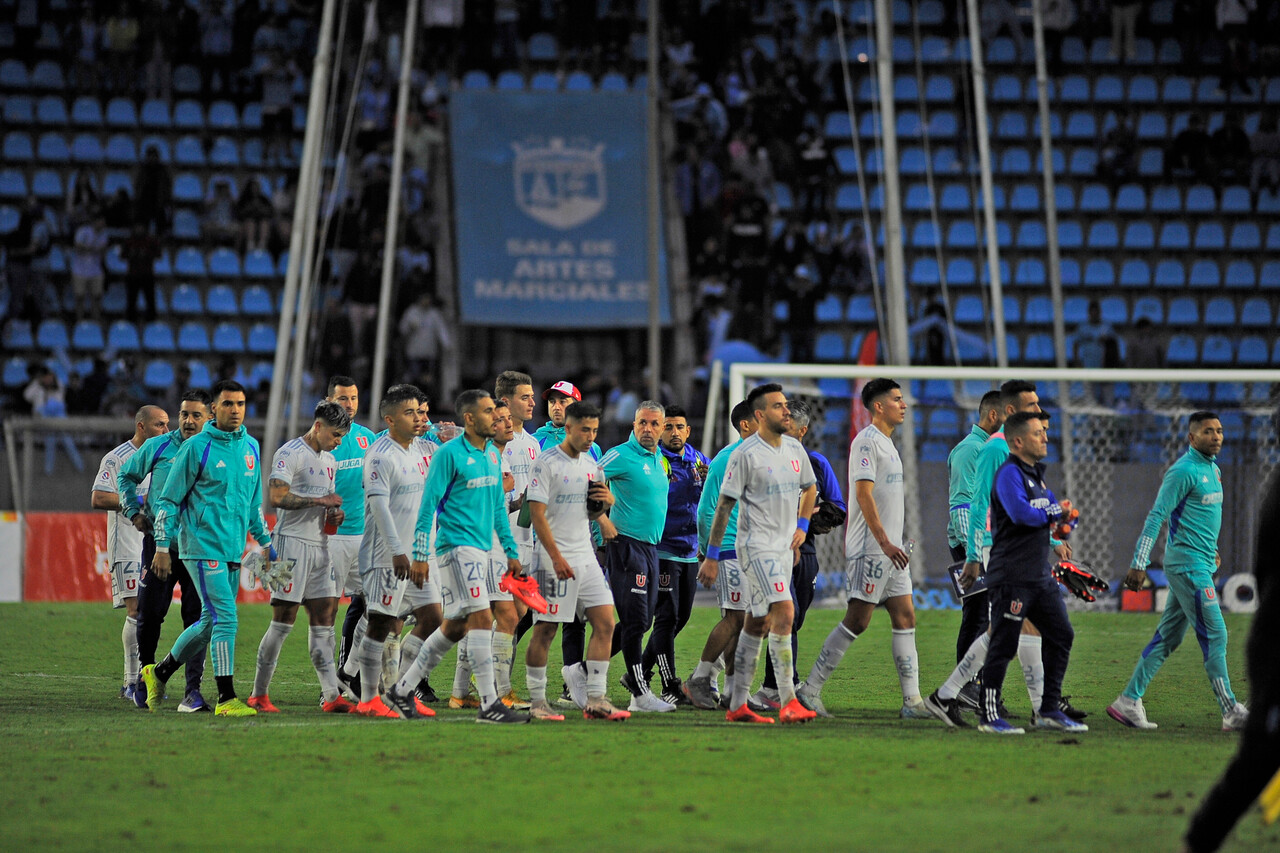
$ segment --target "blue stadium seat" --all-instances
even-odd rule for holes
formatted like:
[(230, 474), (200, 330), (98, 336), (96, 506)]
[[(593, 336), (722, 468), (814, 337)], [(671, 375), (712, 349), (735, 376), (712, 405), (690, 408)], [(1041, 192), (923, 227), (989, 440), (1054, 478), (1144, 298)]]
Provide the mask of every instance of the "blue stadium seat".
[(15, 90), (24, 90), (31, 87), (30, 76), (24, 63), (16, 59), (10, 58), (0, 62), (0, 87)]
[(1200, 321), (1199, 309), (1196, 300), (1192, 297), (1176, 297), (1169, 301), (1167, 323), (1173, 326), (1194, 326), (1199, 325)]
[(1201, 222), (1196, 226), (1193, 244), (1196, 250), (1223, 250), (1226, 246), (1225, 234), (1221, 222)]
[(1021, 141), (1028, 139), (1029, 135), (1026, 116), (1018, 111), (1011, 110), (1000, 113), (996, 128), (996, 137), (1003, 139)]
[(564, 86), (565, 91), (570, 92), (574, 91), (583, 92), (589, 92), (594, 88), (594, 84), (590, 76), (584, 72), (579, 71), (571, 73), (566, 79)]
[[(75, 163), (98, 164), (104, 163), (105, 153), (101, 141), (98, 136), (91, 134), (77, 134), (73, 140), (71, 150), (71, 158)], [(55, 159), (51, 156), (41, 158), (48, 160)]]
[(956, 136), (958, 128), (954, 112), (946, 110), (940, 110), (931, 114), (928, 123), (929, 136), (933, 139), (950, 139)]
[(974, 294), (960, 295), (956, 300), (953, 311), (953, 315), (955, 323), (978, 325), (984, 324), (986, 319), (985, 308), (981, 296)]
[(100, 351), (106, 348), (106, 343), (101, 324), (91, 320), (81, 320), (76, 323), (73, 331), (71, 344), (75, 350)]
[(0, 198), (15, 199), (24, 202), (28, 194), (28, 188), (25, 176), (22, 172), (16, 169), (3, 169), (0, 173)]
[(964, 287), (976, 285), (977, 279), (973, 261), (967, 258), (953, 258), (947, 262), (946, 271), (949, 286)]
[(215, 139), (209, 152), (209, 164), (215, 168), (221, 168), (234, 169), (239, 167), (241, 163), (240, 151), (235, 141), (228, 137), (222, 136)]
[(191, 99), (178, 100), (174, 108), (173, 119), (173, 125), (178, 128), (186, 130), (199, 130), (204, 128), (205, 120), (203, 108), (199, 102)]
[(1219, 206), (1220, 212), (1227, 214), (1248, 214), (1253, 212), (1253, 204), (1247, 187), (1236, 185), (1224, 187)]
[(1007, 295), (1002, 298), (1001, 303), (1003, 310), (1004, 322), (1007, 324), (1017, 324), (1021, 323), (1021, 304), (1018, 298), (1014, 296)]
[(1015, 246), (1020, 249), (1035, 249), (1042, 248), (1046, 245), (1047, 237), (1042, 223), (1037, 220), (1025, 220), (1019, 225), (1015, 242)]
[(1183, 208), (1189, 213), (1208, 214), (1215, 212), (1216, 204), (1213, 187), (1202, 184), (1197, 184), (1190, 187), (1187, 192)]
[(1093, 148), (1077, 147), (1072, 153), (1070, 161), (1069, 172), (1075, 176), (1087, 177), (1095, 175), (1097, 171), (1097, 153)]
[(1157, 263), (1154, 276), (1154, 283), (1157, 287), (1174, 288), (1180, 288), (1185, 286), (1186, 282), (1185, 268), (1182, 262), (1174, 260), (1162, 260)]
[(935, 74), (927, 77), (925, 88), (925, 98), (928, 103), (955, 103), (955, 88), (952, 78), (948, 76)]
[(913, 262), (910, 272), (910, 284), (919, 287), (937, 287), (940, 283), (940, 272), (936, 259), (927, 257), (920, 257)]
[(213, 383), (211, 375), (207, 365), (203, 361), (196, 359), (191, 359), (186, 362), (188, 368), (190, 372), (190, 384), (195, 387), (202, 388), (210, 387)]
[(270, 254), (263, 250), (254, 250), (245, 255), (243, 273), (246, 277), (264, 279), (275, 277), (275, 264)]
[(257, 354), (265, 354), (274, 353), (276, 348), (276, 331), (272, 325), (265, 323), (257, 323), (250, 327), (247, 338), (247, 348), (250, 353)]
[[(139, 122), (137, 108), (132, 100), (120, 97), (110, 99), (107, 105), (105, 119), (107, 126), (132, 129), (137, 127)], [(102, 123), (100, 118), (98, 124)], [(94, 103), (98, 103), (95, 98)]]
[(1116, 249), (1119, 245), (1119, 236), (1115, 222), (1110, 220), (1099, 220), (1091, 223), (1088, 234), (1088, 245), (1090, 249)]
[(163, 359), (154, 359), (148, 362), (144, 370), (143, 383), (146, 388), (153, 391), (163, 391), (172, 386), (175, 380), (175, 370), (171, 363)]
[(6, 350), (34, 349), (35, 345), (34, 335), (29, 321), (25, 320), (10, 319), (4, 326), (3, 337), (3, 345)]
[(843, 361), (845, 357), (845, 343), (842, 335), (836, 331), (819, 334), (814, 345), (814, 358), (819, 361)]
[(34, 124), (35, 118), (35, 112), (34, 103), (30, 96), (14, 94), (4, 100), (3, 111), (2, 115), (5, 125), (9, 126)]
[(1029, 365), (1051, 365), (1055, 359), (1055, 354), (1052, 340), (1048, 334), (1040, 333), (1031, 333), (1027, 337), (1022, 360)]
[(1004, 175), (1029, 175), (1033, 172), (1031, 157), (1027, 149), (1019, 147), (1005, 149), (1001, 155), (999, 172)]
[(970, 198), (969, 188), (966, 184), (950, 183), (943, 186), (939, 203), (939, 209), (944, 212), (967, 212), (971, 210), (972, 206)]
[(933, 248), (938, 242), (938, 236), (930, 220), (924, 220), (916, 224), (912, 230), (911, 239), (911, 246), (918, 249), (924, 249)]
[(1167, 365), (1171, 367), (1178, 366), (1192, 366), (1198, 361), (1198, 353), (1196, 341), (1191, 336), (1184, 334), (1176, 334), (1170, 340), (1167, 347), (1165, 360)]
[(875, 306), (871, 296), (867, 294), (859, 294), (853, 296), (849, 301), (846, 313), (847, 321), (859, 324), (875, 324), (877, 316)]
[(1158, 185), (1152, 191), (1150, 202), (1150, 209), (1152, 213), (1168, 214), (1182, 212), (1182, 199), (1178, 187), (1170, 185)]
[(1254, 222), (1238, 222), (1232, 225), (1228, 246), (1234, 251), (1259, 251), (1262, 247), (1262, 237), (1258, 224)]
[(1269, 225), (1267, 231), (1265, 241), (1265, 248), (1268, 252), (1275, 251), (1280, 251), (1280, 222)]
[(106, 162), (113, 165), (135, 165), (138, 161), (138, 154), (134, 140), (131, 135), (121, 134), (114, 134), (108, 139), (104, 154)]
[(215, 130), (224, 130), (231, 131), (238, 130), (240, 124), (238, 115), (235, 105), (229, 101), (221, 100), (213, 102), (210, 106), (208, 116), (208, 126)]
[(1254, 296), (1246, 299), (1241, 308), (1240, 325), (1247, 328), (1270, 328), (1272, 321), (1272, 311), (1269, 301), (1266, 297)]
[(1192, 101), (1192, 82), (1188, 77), (1174, 76), (1165, 79), (1161, 101), (1168, 105), (1187, 104)]
[(1115, 208), (1116, 212), (1133, 213), (1145, 213), (1147, 209), (1147, 202), (1145, 190), (1140, 185), (1134, 184), (1125, 184), (1120, 187), (1115, 198)]
[(67, 349), (70, 345), (70, 337), (65, 323), (59, 319), (49, 319), (41, 322), (36, 332), (36, 343), (39, 347), (47, 349)]
[(117, 320), (112, 323), (108, 330), (107, 345), (111, 349), (128, 352), (140, 349), (140, 342), (136, 325), (125, 320)]
[(1158, 141), (1163, 142), (1167, 140), (1169, 135), (1168, 123), (1163, 113), (1155, 111), (1144, 111), (1139, 115), (1136, 131), (1138, 138), (1145, 141)]
[(55, 170), (47, 169), (40, 169), (33, 174), (30, 191), (42, 200), (46, 201), (64, 198), (63, 187), (61, 174)]
[(815, 308), (815, 320), (820, 323), (837, 323), (843, 321), (844, 309), (840, 298), (833, 294), (829, 294), (820, 301)]
[(1132, 103), (1157, 103), (1159, 99), (1157, 84), (1154, 78), (1149, 75), (1136, 75), (1129, 80), (1129, 89), (1128, 100)]
[(173, 197), (176, 202), (188, 204), (201, 204), (204, 199), (204, 192), (200, 177), (193, 173), (185, 172), (176, 175), (173, 182)]
[(495, 84), (495, 88), (502, 91), (519, 91), (524, 89), (525, 85), (524, 79), (521, 74), (515, 71), (504, 71), (499, 74)]
[(203, 142), (199, 138), (192, 136), (185, 136), (178, 139), (174, 147), (173, 155), (175, 164), (180, 166), (195, 167), (205, 167), (207, 163)]
[(198, 216), (190, 209), (178, 208), (174, 211), (172, 227), (172, 233), (175, 238), (182, 240), (195, 241), (201, 239), (201, 230)]
[(263, 168), (265, 163), (264, 148), (263, 142), (261, 138), (249, 138), (244, 140), (241, 150), (241, 156), (244, 165), (250, 168)]
[(925, 175), (927, 171), (927, 156), (922, 148), (912, 146), (901, 149), (899, 161), (899, 173), (906, 175)]
[(1023, 259), (1018, 261), (1014, 278), (1014, 284), (1019, 286), (1034, 287), (1042, 287), (1046, 280), (1044, 263), (1038, 259)]
[(1162, 300), (1156, 296), (1148, 295), (1135, 298), (1132, 316), (1134, 323), (1140, 318), (1145, 318), (1155, 325), (1160, 325), (1164, 323), (1164, 308)]
[(1267, 367), (1269, 355), (1267, 342), (1263, 338), (1255, 336), (1241, 338), (1236, 356), (1237, 364), (1241, 367), (1258, 368)]
[(976, 248), (978, 244), (977, 233), (973, 223), (969, 221), (957, 220), (952, 223), (947, 232), (947, 247), (952, 249), (961, 248)]
[(59, 91), (67, 88), (61, 65), (51, 60), (44, 60), (37, 63), (31, 73), (31, 86), (36, 89), (55, 90)]
[(173, 127), (173, 122), (168, 103), (158, 99), (148, 99), (143, 103), (140, 116), (140, 122), (145, 128), (166, 129)]
[[(1206, 366), (1217, 367), (1230, 366), (1235, 359), (1234, 349), (1230, 339), (1222, 335), (1210, 335), (1205, 339), (1201, 355), (1201, 361)], [(1197, 400), (1197, 402), (1207, 402), (1207, 400)]]
[(208, 272), (211, 277), (220, 278), (239, 278), (241, 274), (241, 264), (239, 256), (234, 250), (225, 247), (221, 247), (214, 250), (210, 255), (208, 261)]
[(189, 64), (182, 64), (174, 68), (172, 82), (174, 90), (180, 94), (198, 94), (204, 85), (199, 68)]
[(1088, 103), (1090, 99), (1090, 89), (1088, 81), (1084, 76), (1077, 74), (1072, 74), (1062, 78), (1059, 95), (1059, 101), (1066, 103)]
[(206, 311), (211, 314), (224, 315), (235, 315), (239, 313), (239, 309), (235, 292), (230, 285), (221, 284), (210, 288), (206, 297)]
[(241, 303), (241, 310), (243, 314), (250, 316), (272, 316), (275, 311), (269, 291), (263, 285), (252, 285), (243, 291)]
[(1155, 248), (1155, 235), (1154, 228), (1151, 222), (1144, 220), (1135, 220), (1126, 224), (1123, 240), (1124, 248), (1132, 250), (1143, 250)]
[(36, 103), (35, 121), (39, 124), (49, 126), (64, 126), (68, 124), (69, 120), (65, 102), (62, 98), (54, 96), (44, 96)]
[(1188, 279), (1188, 285), (1193, 288), (1218, 288), (1221, 284), (1221, 276), (1219, 267), (1215, 261), (1201, 259), (1193, 262)]
[[(558, 90), (559, 86), (559, 80), (553, 72), (545, 71), (534, 73), (530, 83), (530, 91), (550, 92)], [(614, 88), (608, 91), (625, 91), (626, 88), (625, 79), (622, 79), (622, 90)], [(601, 89), (605, 90), (603, 81)], [(616, 73), (613, 77), (619, 77)]]
[(179, 249), (174, 261), (174, 273), (182, 277), (204, 277), (208, 275), (203, 255), (195, 248), (188, 246)]
[(175, 348), (175, 340), (172, 328), (166, 323), (162, 321), (149, 322), (144, 328), (142, 336), (142, 348), (150, 352), (172, 352)]
[(1040, 190), (1036, 185), (1028, 183), (1020, 183), (1014, 186), (1009, 202), (1010, 210), (1021, 212), (1035, 212), (1040, 210), (1041, 206)]
[(1236, 315), (1234, 302), (1229, 297), (1214, 297), (1205, 305), (1204, 326), (1222, 328), (1232, 327), (1236, 325)]
[(1100, 299), (1100, 307), (1103, 322), (1115, 326), (1128, 324), (1128, 311), (1125, 298), (1121, 296), (1107, 296)]
[(245, 352), (245, 346), (243, 334), (238, 324), (230, 322), (222, 322), (217, 324), (212, 334), (213, 351), (225, 353), (241, 353)]
[(465, 73), (462, 80), (462, 86), (464, 89), (479, 90), (488, 90), (491, 86), (491, 81), (489, 77), (484, 71), (473, 70)]
[(1114, 265), (1109, 261), (1101, 259), (1093, 259), (1088, 262), (1085, 268), (1083, 282), (1086, 287), (1114, 288), (1116, 281)]
[(1074, 295), (1063, 298), (1063, 320), (1069, 326), (1075, 326), (1087, 322), (1088, 316), (1088, 298), (1080, 295)]
[(1187, 224), (1181, 221), (1165, 222), (1160, 231), (1158, 248), (1172, 250), (1186, 250), (1190, 248), (1190, 233)]
[(1088, 183), (1081, 190), (1078, 203), (1078, 211), (1090, 213), (1109, 212), (1112, 204), (1110, 190), (1106, 185), (1099, 183)]
[(161, 162), (167, 164), (171, 162), (171, 154), (169, 142), (165, 136), (152, 134), (144, 137), (138, 145), (138, 150), (142, 158), (145, 159), (149, 150), (154, 147), (157, 156)]
[[(210, 344), (208, 333), (203, 323), (196, 321), (189, 321), (182, 324), (179, 330), (177, 342), (178, 349), (185, 352), (202, 353), (209, 352)], [(192, 378), (193, 384), (195, 380), (194, 374)]]
[(1098, 78), (1095, 82), (1093, 97), (1096, 103), (1109, 104), (1119, 103), (1125, 100), (1125, 87), (1123, 82), (1119, 77), (1111, 75), (1105, 75)]
[(1152, 280), (1150, 267), (1146, 261), (1137, 259), (1127, 259), (1122, 264), (1119, 279), (1120, 286), (1127, 287), (1145, 288), (1150, 286)]
[(19, 356), (13, 356), (5, 360), (4, 365), (2, 382), (5, 387), (17, 389), (27, 385), (30, 380), (28, 373), (28, 363), (26, 359)]
[(862, 209), (862, 204), (858, 186), (852, 183), (847, 183), (839, 186), (836, 195), (835, 205), (838, 212), (845, 213), (860, 213)]
[(199, 289), (189, 284), (183, 283), (174, 288), (171, 298), (172, 312), (182, 315), (198, 315), (204, 312), (203, 300)]

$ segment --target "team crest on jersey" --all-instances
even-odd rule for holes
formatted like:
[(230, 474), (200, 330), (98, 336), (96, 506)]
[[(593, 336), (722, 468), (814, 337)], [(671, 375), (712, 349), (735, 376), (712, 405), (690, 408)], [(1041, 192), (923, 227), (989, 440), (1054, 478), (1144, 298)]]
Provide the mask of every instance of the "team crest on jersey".
[(1023, 606), (1023, 602), (1017, 598), (1010, 602), (1010, 613), (1016, 616), (1022, 612)]
[(1211, 586), (1203, 589), (1206, 600), (1213, 601), (1216, 597), (1216, 592), (1215, 588)]
[(531, 460), (536, 460), (537, 453), (533, 447), (528, 447), (527, 452)]
[(247, 469), (251, 471), (254, 470), (255, 464), (255, 460), (253, 454), (245, 454), (245, 460)]
[(670, 585), (671, 576), (668, 574), (662, 574), (659, 576), (660, 586), (666, 587)]
[(647, 582), (647, 576), (642, 573), (636, 573), (635, 578), (637, 587), (644, 588)]
[(799, 460), (791, 460), (790, 464), (792, 469), (796, 473), (800, 473), (801, 468), (801, 464)]
[(490, 460), (494, 465), (498, 464), (498, 460), (496, 454), (492, 450), (488, 454)]
[(366, 436), (361, 435), (357, 437), (357, 444), (363, 449), (367, 449), (369, 446), (369, 442)]
[(423, 462), (418, 463), (418, 468), (420, 475), (426, 473), (426, 469), (425, 458)]

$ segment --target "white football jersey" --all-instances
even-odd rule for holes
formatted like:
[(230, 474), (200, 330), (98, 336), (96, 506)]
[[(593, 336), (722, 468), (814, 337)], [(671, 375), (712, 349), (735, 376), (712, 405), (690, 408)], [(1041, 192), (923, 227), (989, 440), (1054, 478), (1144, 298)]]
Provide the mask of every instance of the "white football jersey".
[(363, 467), (366, 505), (366, 528), (362, 541), (359, 562), (362, 567), (390, 567), (394, 555), (385, 536), (379, 529), (377, 517), (369, 503), (370, 497), (387, 496), (401, 553), (410, 555), (431, 452), (424, 447), (430, 443), (416, 439), (405, 449), (387, 435), (377, 440), (365, 456)]
[[(144, 537), (120, 511), (107, 514), (107, 557), (109, 565), (121, 562), (141, 562)], [(121, 466), (138, 450), (131, 441), (125, 441), (103, 457), (93, 486), (93, 491), (103, 491), (118, 495), (118, 476)], [(140, 483), (137, 493), (139, 498), (145, 500), (150, 481), (150, 474)]]
[(872, 494), (880, 521), (891, 542), (901, 548), (905, 519), (905, 501), (903, 483), (903, 468), (899, 454), (891, 439), (873, 425), (869, 425), (853, 438), (850, 448), (848, 474), (850, 493), (845, 542), (846, 558), (883, 554), (883, 550), (873, 536), (854, 495), (856, 481), (870, 481), (874, 483)]
[[(522, 428), (504, 448), (503, 452), (504, 472), (508, 466), (515, 482), (512, 491), (507, 494), (508, 504), (521, 495), (528, 486), (532, 475), (533, 465), (541, 451), (538, 441)], [(532, 528), (522, 528), (517, 523), (519, 511), (509, 514), (511, 531), (517, 543), (527, 545), (533, 542)]]
[(758, 553), (789, 550), (797, 526), (800, 492), (817, 483), (808, 454), (798, 440), (784, 434), (778, 447), (773, 447), (757, 433), (742, 442), (730, 457), (720, 494), (734, 499), (738, 502), (737, 548)]
[(579, 454), (577, 458), (571, 458), (559, 446), (541, 451), (533, 465), (526, 499), (545, 504), (547, 519), (557, 547), (566, 560), (573, 564), (577, 560), (594, 560), (594, 551), (586, 502), (588, 485), (591, 481), (605, 479), (599, 464), (586, 453)]
[[(302, 438), (296, 438), (283, 445), (274, 455), (270, 480), (284, 482), (293, 494), (307, 498), (320, 498), (334, 493), (337, 464), (333, 453), (313, 450)], [(325, 542), (323, 531), (326, 508), (318, 506), (292, 510), (276, 509), (277, 521), (273, 533), (318, 544)]]

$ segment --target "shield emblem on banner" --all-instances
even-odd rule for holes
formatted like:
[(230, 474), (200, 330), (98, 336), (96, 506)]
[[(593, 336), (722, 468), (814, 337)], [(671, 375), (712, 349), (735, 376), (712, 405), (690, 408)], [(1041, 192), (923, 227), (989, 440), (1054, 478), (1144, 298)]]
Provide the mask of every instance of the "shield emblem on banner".
[(564, 139), (556, 137), (546, 142), (511, 143), (514, 151), (513, 174), (516, 207), (535, 221), (560, 230), (567, 230), (591, 220), (604, 209), (606, 202), (605, 172), (603, 158), (604, 144), (566, 144)]

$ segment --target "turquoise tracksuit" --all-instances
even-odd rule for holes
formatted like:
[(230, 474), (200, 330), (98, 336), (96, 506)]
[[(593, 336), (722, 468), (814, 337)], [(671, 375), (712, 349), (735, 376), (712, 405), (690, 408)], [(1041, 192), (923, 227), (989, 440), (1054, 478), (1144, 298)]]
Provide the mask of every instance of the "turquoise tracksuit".
[[(731, 453), (742, 443), (742, 438), (719, 451), (711, 461), (698, 506), (698, 547), (700, 554), (705, 555), (706, 549), (718, 502), (724, 477)], [(720, 547), (721, 553), (736, 548), (736, 535), (738, 506), (735, 501)]]
[(335, 492), (341, 497), (344, 519), (336, 534), (343, 536), (363, 536), (365, 524), (365, 506), (362, 481), (364, 456), (375, 441), (374, 433), (366, 427), (353, 422), (349, 431), (333, 452), (337, 465), (334, 481)]
[(466, 545), (487, 552), (492, 548), (493, 534), (497, 534), (508, 559), (518, 559), (518, 548), (511, 533), (498, 453), (492, 442), (486, 442), (484, 449), (477, 449), (463, 433), (441, 445), (432, 458), (424, 488), (415, 534), (413, 559), (425, 562), (431, 549), (430, 534), (433, 516), (438, 526), (433, 551), (438, 555)]
[(665, 525), (669, 482), (658, 449), (646, 450), (632, 434), (624, 444), (613, 448), (605, 454), (601, 464), (616, 501), (609, 513), (610, 519), (620, 534), (644, 543), (655, 545), (661, 541)]
[(263, 495), (259, 446), (242, 425), (233, 432), (220, 431), (211, 420), (201, 432), (181, 444), (173, 459), (167, 479), (155, 503), (154, 534), (157, 550), (167, 549), (175, 534), (175, 521), (180, 521), (179, 552), (192, 571), (202, 603), (201, 618), (181, 633), (170, 654), (182, 663), (210, 646), (216, 676), (233, 676), (240, 562), (246, 548), (246, 537), (251, 534), (263, 547), (270, 547), (270, 537), (261, 510)]
[[(149, 516), (154, 517), (156, 502), (168, 478), (172, 463), (183, 440), (181, 429), (176, 429), (168, 433), (147, 439), (137, 452), (128, 458), (118, 473), (118, 491), (123, 514), (132, 521), (141, 509), (136, 490), (149, 473), (151, 481), (146, 501)], [(175, 518), (173, 523), (180, 524), (180, 520)]]
[(1226, 665), (1227, 633), (1213, 579), (1216, 568), (1217, 542), (1221, 526), (1223, 493), (1220, 470), (1212, 458), (1191, 448), (1168, 469), (1135, 548), (1132, 567), (1145, 570), (1150, 561), (1150, 553), (1166, 520), (1168, 525), (1164, 564), (1169, 590), (1166, 606), (1151, 642), (1145, 647), (1123, 695), (1139, 700), (1164, 661), (1181, 642), (1188, 627), (1194, 627), (1212, 689), (1224, 714), (1237, 703), (1232, 691)]
[(952, 450), (946, 458), (949, 476), (949, 520), (947, 530), (948, 545), (954, 548), (967, 542), (969, 530), (969, 521), (973, 495), (970, 489), (970, 471), (979, 453), (991, 436), (980, 427), (975, 424), (970, 431)]

